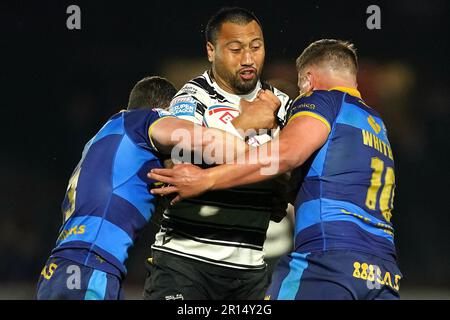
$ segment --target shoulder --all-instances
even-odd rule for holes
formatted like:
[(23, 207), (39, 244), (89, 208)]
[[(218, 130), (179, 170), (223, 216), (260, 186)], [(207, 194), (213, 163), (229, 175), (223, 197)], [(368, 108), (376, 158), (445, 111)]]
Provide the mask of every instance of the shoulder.
[(297, 106), (303, 103), (311, 103), (326, 104), (330, 105), (332, 104), (341, 103), (344, 93), (339, 91), (334, 90), (330, 91), (326, 90), (316, 90), (310, 93), (301, 95), (294, 100), (293, 106)]
[(319, 112), (322, 110), (328, 110), (337, 113), (339, 108), (342, 103), (343, 93), (339, 91), (315, 90), (313, 92), (301, 95), (294, 100), (290, 108), (289, 112), (292, 113), (298, 110), (307, 110), (311, 111), (318, 110)]
[(311, 117), (317, 118), (325, 123), (330, 128), (338, 115), (344, 93), (338, 91), (316, 90), (310, 93), (302, 95), (296, 98), (289, 109), (287, 117), (289, 121), (299, 116), (304, 115), (313, 116)]
[(196, 112), (199, 113), (203, 113), (206, 108), (206, 106), (210, 104), (211, 94), (214, 89), (211, 85), (206, 73), (205, 73), (187, 82), (177, 93), (172, 100), (169, 107), (169, 111), (173, 114), (179, 116), (194, 116)]
[(160, 117), (166, 115), (163, 113), (167, 113), (170, 114), (169, 112), (162, 110), (164, 109), (154, 108), (153, 109), (147, 108), (142, 108), (138, 109), (128, 110), (121, 112), (123, 116), (126, 123), (142, 123), (146, 122), (150, 119), (154, 119), (155, 120)]
[(171, 113), (163, 109), (158, 108), (148, 109), (140, 109), (125, 111), (123, 112), (125, 131), (135, 142), (142, 139), (137, 138), (140, 137), (147, 137), (147, 133), (150, 127), (160, 119), (173, 115)]
[(179, 98), (183, 98), (181, 100), (188, 98), (194, 99), (204, 104), (208, 104), (209, 100), (216, 98), (220, 98), (218, 93), (212, 85), (212, 81), (209, 76), (207, 71), (201, 75), (188, 81), (177, 93), (174, 98), (171, 105), (175, 104)]

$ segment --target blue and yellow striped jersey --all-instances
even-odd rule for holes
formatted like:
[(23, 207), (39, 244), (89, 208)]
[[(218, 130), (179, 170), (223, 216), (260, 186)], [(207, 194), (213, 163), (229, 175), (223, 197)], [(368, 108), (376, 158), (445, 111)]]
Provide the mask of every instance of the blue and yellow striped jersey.
[(127, 273), (124, 263), (128, 256), (127, 252), (151, 217), (155, 209), (156, 201), (155, 197), (149, 193), (149, 189), (154, 182), (145, 175), (153, 168), (161, 168), (160, 158), (148, 135), (152, 125), (168, 114), (161, 110), (138, 109), (130, 111), (123, 111), (111, 117), (95, 136), (86, 144), (80, 161), (72, 174), (62, 206), (64, 221), (52, 255), (66, 258), (122, 277)]
[(394, 231), (391, 221), (395, 185), (394, 160), (385, 125), (377, 112), (365, 104), (360, 94), (356, 89), (337, 87), (328, 91), (318, 90), (307, 96), (301, 96), (293, 104), (288, 112), (288, 122), (299, 116), (311, 116), (323, 122), (330, 131), (327, 141), (304, 165), (293, 172), (293, 180), (298, 190), (295, 202), (296, 216), (295, 242), (296, 250), (300, 252), (309, 252), (339, 249), (347, 249), (361, 251), (391, 260), (395, 260)]

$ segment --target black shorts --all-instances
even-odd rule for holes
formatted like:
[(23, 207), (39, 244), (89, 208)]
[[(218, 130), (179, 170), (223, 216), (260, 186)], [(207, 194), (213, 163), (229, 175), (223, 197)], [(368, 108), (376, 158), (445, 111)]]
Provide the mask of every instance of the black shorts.
[(266, 269), (251, 270), (242, 270), (217, 266), (163, 252), (155, 251), (152, 258), (147, 261), (146, 265), (148, 272), (145, 283), (143, 297), (146, 300), (259, 300), (263, 300), (269, 283), (268, 273)]

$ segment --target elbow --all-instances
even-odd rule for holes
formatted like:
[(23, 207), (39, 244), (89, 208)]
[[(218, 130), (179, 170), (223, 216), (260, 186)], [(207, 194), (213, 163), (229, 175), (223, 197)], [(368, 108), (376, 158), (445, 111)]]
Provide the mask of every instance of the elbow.
[(293, 148), (288, 146), (280, 146), (278, 159), (279, 163), (280, 172), (282, 173), (291, 171), (300, 166), (304, 163), (304, 160), (300, 151), (301, 150), (293, 150)]
[(290, 172), (291, 171), (297, 167), (296, 162), (289, 158), (280, 157), (279, 162), (279, 169), (280, 173)]

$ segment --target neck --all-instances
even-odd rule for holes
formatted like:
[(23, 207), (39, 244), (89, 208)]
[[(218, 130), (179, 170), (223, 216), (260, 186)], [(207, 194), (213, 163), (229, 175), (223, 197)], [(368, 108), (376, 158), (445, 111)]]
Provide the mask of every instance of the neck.
[(357, 85), (356, 78), (353, 74), (348, 73), (338, 72), (327, 69), (320, 72), (316, 82), (314, 88), (318, 90), (329, 90), (335, 87), (345, 87), (355, 89), (357, 89)]
[(355, 81), (349, 81), (351, 80), (344, 81), (346, 80), (329, 81), (329, 78), (328, 80), (322, 83), (318, 83), (315, 87), (316, 90), (329, 90), (336, 87), (344, 87), (348, 88), (357, 89), (357, 85)]

